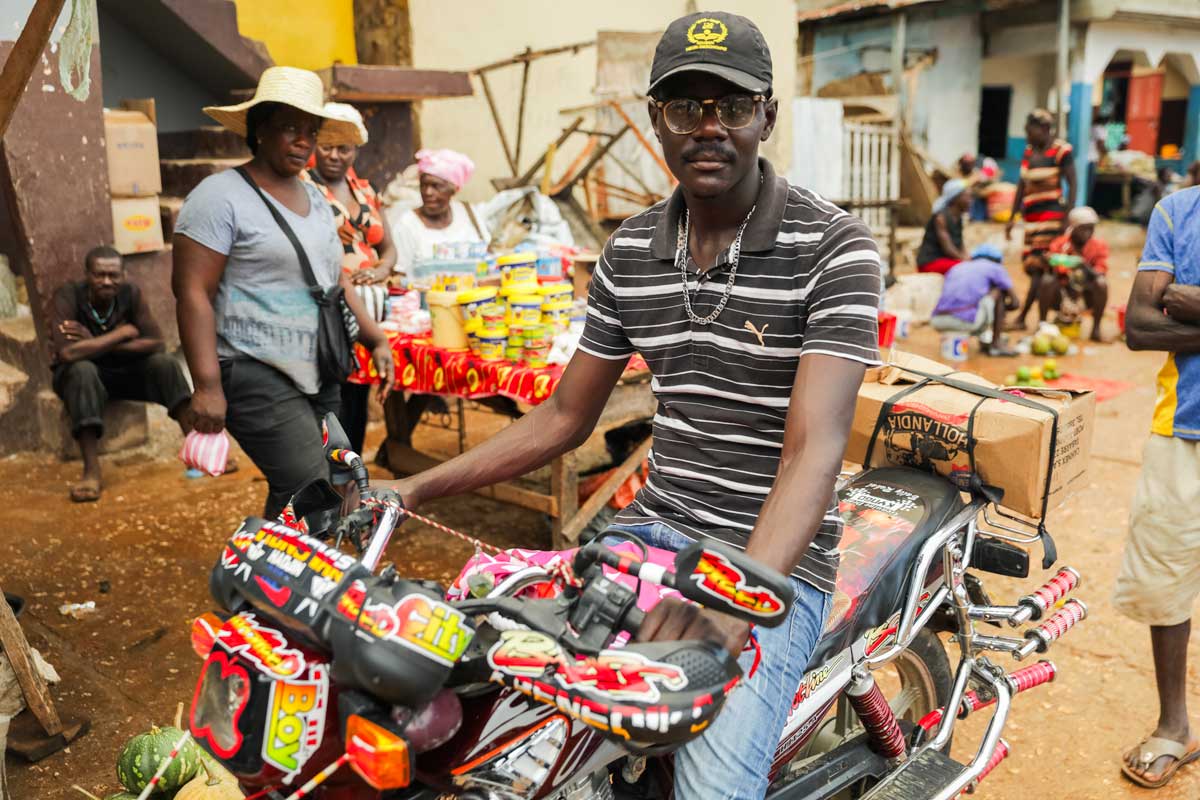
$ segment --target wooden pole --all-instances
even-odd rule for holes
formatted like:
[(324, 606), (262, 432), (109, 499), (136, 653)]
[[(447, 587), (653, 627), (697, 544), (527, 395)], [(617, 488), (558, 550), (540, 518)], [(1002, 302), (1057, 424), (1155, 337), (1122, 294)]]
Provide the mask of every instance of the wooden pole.
[(652, 444), (652, 438), (647, 438), (630, 454), (622, 464), (613, 471), (564, 524), (561, 531), (561, 538), (564, 546), (570, 547), (578, 543), (579, 537), (583, 530), (629, 477), (640, 468), (647, 456)]
[(484, 92), (506, 160), (511, 168), (513, 176), (517, 176), (517, 169), (516, 162), (510, 150), (499, 113), (486, 76), (483, 72), (476, 72)]
[[(531, 61), (527, 59), (522, 62), (522, 79), (518, 110), (517, 128), (514, 158), (514, 174), (521, 161), (525, 118), (525, 114), (530, 68)], [(526, 56), (530, 53), (530, 49), (526, 47)]]
[(562, 53), (577, 53), (579, 50), (596, 45), (595, 39), (587, 41), (548, 49), (533, 51), (529, 49), (512, 57), (476, 68), (472, 71), (479, 74), (503, 67), (527, 62)]
[(29, 16), (0, 73), (0, 139), (4, 136), (39, 58), (49, 42), (50, 35), (66, 0), (37, 0)]
[(623, 120), (638, 140), (660, 167), (674, 186), (677, 182), (663, 158), (641, 132), (633, 121), (617, 101), (612, 101), (609, 105)]
[[(530, 183), (544, 164), (551, 151), (549, 147), (530, 168), (517, 179), (515, 186), (521, 186)], [(584, 119), (581, 115), (575, 119), (560, 135), (552, 144), (553, 151), (557, 151), (580, 126)]]
[(0, 592), (0, 646), (8, 658), (29, 708), (47, 734), (51, 736), (61, 733), (64, 727), (56, 710), (45, 682), (35, 665), (29, 645), (11, 608)]
[(630, 127), (627, 125), (607, 142), (600, 146), (587, 163), (573, 178), (553, 192), (553, 196), (557, 197), (570, 194), (576, 181), (580, 178), (585, 178), (588, 174), (605, 156), (613, 146)]

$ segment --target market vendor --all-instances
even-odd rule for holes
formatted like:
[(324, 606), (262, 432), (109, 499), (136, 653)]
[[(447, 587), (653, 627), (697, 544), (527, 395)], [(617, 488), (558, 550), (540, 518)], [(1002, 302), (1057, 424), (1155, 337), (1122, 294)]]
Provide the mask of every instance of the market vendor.
[(434, 257), (436, 245), (441, 244), (478, 243), (486, 246), (491, 236), (483, 221), (468, 204), (453, 199), (474, 173), (475, 165), (468, 156), (448, 149), (432, 150), (425, 149), (416, 153), (422, 205), (406, 212), (395, 222), (393, 230), (398, 252), (397, 271), (409, 275), (417, 262)]
[(963, 218), (970, 206), (972, 199), (967, 182), (961, 179), (950, 179), (944, 184), (941, 195), (933, 204), (933, 214), (926, 225), (923, 239), (917, 253), (918, 271), (944, 274), (957, 264), (967, 259), (963, 241)]
[[(349, 122), (349, 126), (322, 126), (315, 151), (315, 167), (301, 174), (322, 190), (332, 209), (334, 221), (343, 249), (341, 269), (356, 287), (369, 284), (386, 284), (393, 273), (397, 259), (397, 251), (378, 195), (367, 180), (358, 176), (353, 167), (359, 147), (367, 143), (368, 135), (360, 113), (352, 106), (340, 103), (326, 103), (324, 109), (330, 118)], [(362, 452), (367, 422), (368, 397), (372, 387), (362, 384), (344, 383), (341, 389), (341, 401), (338, 416), (355, 452)]]
[(1017, 304), (1012, 281), (1003, 265), (1003, 251), (995, 245), (986, 243), (976, 248), (971, 254), (971, 258), (956, 265), (946, 273), (941, 296), (935, 308), (930, 325), (939, 332), (959, 332), (978, 336), (983, 352), (990, 356), (1012, 357), (1017, 353), (1006, 346), (1002, 333), (1006, 311), (1014, 310)]
[(1051, 309), (1061, 309), (1064, 296), (1081, 301), (1092, 314), (1091, 341), (1101, 342), (1101, 321), (1108, 298), (1107, 278), (1109, 251), (1108, 243), (1094, 233), (1100, 217), (1091, 207), (1083, 206), (1071, 210), (1068, 216), (1068, 227), (1065, 234), (1055, 239), (1049, 246), (1049, 253), (1077, 256), (1083, 260), (1077, 271), (1066, 268), (1056, 271), (1043, 279), (1039, 293), (1040, 314), (1044, 318)]
[[(1046, 109), (1037, 109), (1028, 115), (1025, 126), (1027, 141), (1021, 164), (1021, 174), (1009, 221), (1006, 226), (1006, 238), (1010, 236), (1018, 214), (1024, 219), (1023, 267), (1030, 278), (1030, 286), (1014, 327), (1021, 329), (1025, 327), (1027, 314), (1038, 295), (1042, 278), (1049, 269), (1046, 253), (1051, 243), (1062, 234), (1067, 210), (1075, 206), (1077, 186), (1076, 174), (1071, 144), (1054, 137), (1054, 116)], [(1062, 185), (1066, 181), (1067, 191), (1065, 206)], [(1041, 319), (1046, 319), (1040, 308)]]

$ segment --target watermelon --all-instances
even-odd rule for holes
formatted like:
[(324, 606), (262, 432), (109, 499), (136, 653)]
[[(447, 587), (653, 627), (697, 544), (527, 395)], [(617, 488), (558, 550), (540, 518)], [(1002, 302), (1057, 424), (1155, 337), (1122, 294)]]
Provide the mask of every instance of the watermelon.
[[(150, 731), (135, 736), (126, 743), (117, 761), (117, 777), (125, 789), (137, 796), (148, 784), (184, 733), (176, 727), (152, 727)], [(200, 752), (197, 746), (189, 741), (184, 746), (177, 757), (170, 765), (160, 780), (151, 796), (172, 795), (195, 777), (200, 770)]]

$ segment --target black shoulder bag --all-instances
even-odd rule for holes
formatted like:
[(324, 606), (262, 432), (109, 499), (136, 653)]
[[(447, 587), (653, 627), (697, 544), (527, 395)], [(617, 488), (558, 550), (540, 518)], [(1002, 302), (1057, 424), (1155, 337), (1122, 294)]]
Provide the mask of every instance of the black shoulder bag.
[(322, 382), (344, 383), (354, 368), (353, 345), (359, 334), (358, 322), (345, 300), (343, 288), (337, 284), (327, 289), (320, 286), (316, 279), (306, 252), (288, 223), (243, 167), (237, 167), (237, 172), (258, 194), (277, 223), (294, 248), (299, 260), (304, 279), (309, 285), (309, 292), (318, 305), (317, 359), (318, 372)]

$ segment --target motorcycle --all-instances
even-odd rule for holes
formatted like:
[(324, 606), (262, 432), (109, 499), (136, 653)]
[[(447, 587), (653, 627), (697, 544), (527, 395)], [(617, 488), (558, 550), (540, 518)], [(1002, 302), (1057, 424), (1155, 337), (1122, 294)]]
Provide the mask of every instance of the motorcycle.
[[(673, 554), (611, 537), (559, 554), (514, 551), (473, 558), (449, 592), (432, 583), (404, 579), (393, 566), (378, 568), (395, 529), (408, 513), (394, 491), (369, 486), (365, 469), (332, 416), (325, 422), (328, 458), (351, 472), (362, 499), (359, 509), (339, 517), (340, 496), (322, 480), (299, 491), (282, 523), (249, 517), (229, 539), (209, 581), (222, 614), (203, 614), (193, 623), (192, 644), (204, 662), (188, 717), (193, 738), (235, 775), (249, 797), (343, 800), (462, 798), (468, 800), (647, 800), (671, 797), (673, 750), (705, 732), (743, 676), (736, 660), (720, 646), (701, 641), (634, 643), (646, 610), (668, 593), (766, 627), (784, 621), (793, 596), (789, 582), (732, 547), (705, 541)], [(1028, 546), (1039, 538), (1000, 516), (983, 494), (964, 494), (940, 477), (907, 468), (870, 469), (842, 481), (839, 495), (845, 530), (836, 604), (793, 702), (772, 766), (771, 800), (859, 797), (875, 800), (950, 800), (975, 787), (1010, 751), (1001, 736), (1015, 696), (1054, 680), (1056, 667), (1046, 660), (1010, 672), (989, 653), (1022, 660), (1046, 650), (1087, 615), (1086, 605), (1069, 596), (1079, 584), (1079, 573), (1064, 566), (1044, 585), (1010, 605), (993, 605), (977, 573), (1029, 577)], [(964, 764), (947, 756), (957, 720), (985, 708), (992, 713), (974, 753)], [(960, 653), (954, 670), (937, 632), (946, 632)], [(1028, 628), (1017, 636), (979, 630), (981, 624)]]

